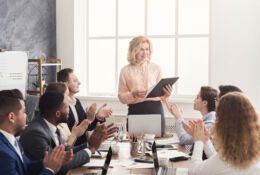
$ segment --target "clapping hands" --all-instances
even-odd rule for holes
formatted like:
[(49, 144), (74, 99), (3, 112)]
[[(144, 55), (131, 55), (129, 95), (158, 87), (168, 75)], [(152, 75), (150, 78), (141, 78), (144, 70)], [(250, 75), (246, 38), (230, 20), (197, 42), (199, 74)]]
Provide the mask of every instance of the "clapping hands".
[(49, 168), (53, 170), (56, 173), (60, 170), (61, 166), (71, 161), (73, 156), (73, 153), (71, 149), (69, 152), (65, 152), (65, 146), (63, 145), (59, 145), (53, 149), (51, 153), (48, 153), (46, 150), (45, 155), (43, 160), (43, 164), (45, 168)]
[(193, 137), (194, 141), (201, 141), (206, 142), (209, 138), (209, 132), (207, 128), (205, 128), (204, 122), (202, 120), (198, 120), (196, 121), (189, 121), (189, 124), (188, 124), (184, 122), (182, 122), (184, 130)]
[(166, 105), (169, 112), (177, 119), (179, 119), (183, 114), (183, 113), (182, 109), (178, 107), (175, 103), (171, 103), (167, 101), (166, 100)]
[(112, 113), (112, 109), (109, 107), (107, 107), (107, 104), (103, 104), (98, 110), (96, 116), (99, 120), (100, 119), (111, 117)]
[(95, 129), (91, 135), (89, 139), (89, 147), (92, 152), (93, 152), (98, 149), (101, 143), (105, 140), (109, 138), (114, 137), (114, 134), (118, 131), (118, 127), (114, 126), (114, 124), (110, 124), (106, 126), (103, 122), (103, 124), (98, 123)]
[[(111, 117), (112, 113), (112, 109), (109, 107), (107, 107), (107, 104), (104, 104), (97, 110), (97, 107), (96, 103), (92, 103), (87, 109), (86, 107), (87, 118), (90, 122), (91, 123), (95, 118), (96, 116), (99, 120), (100, 119)], [(97, 111), (97, 112), (96, 114), (96, 109)]]
[(87, 129), (89, 124), (90, 124), (90, 121), (88, 119), (84, 119), (78, 126), (75, 122), (75, 125), (73, 126), (71, 134), (76, 135), (74, 136), (78, 137), (84, 134)]
[(91, 122), (95, 119), (95, 115), (97, 107), (96, 103), (92, 103), (88, 108), (86, 108), (87, 117), (90, 122)]

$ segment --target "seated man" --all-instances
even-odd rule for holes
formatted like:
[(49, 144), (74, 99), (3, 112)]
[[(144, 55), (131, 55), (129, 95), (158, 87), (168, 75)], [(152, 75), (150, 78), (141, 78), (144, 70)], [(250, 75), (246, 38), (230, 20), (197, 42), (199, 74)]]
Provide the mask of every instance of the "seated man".
[[(59, 145), (65, 142), (60, 139), (56, 132), (56, 127), (59, 123), (67, 120), (68, 105), (64, 99), (64, 95), (57, 93), (46, 93), (40, 98), (39, 107), (41, 116), (32, 122), (22, 133), (20, 139), (21, 143), (24, 148), (25, 153), (33, 160), (37, 160), (42, 159), (46, 150), (52, 150), (55, 146)], [(83, 165), (89, 161), (89, 154), (86, 150), (81, 150), (73, 156), (72, 161), (62, 167), (59, 174), (65, 174), (69, 169), (77, 167)]]
[(72, 156), (72, 153), (66, 154), (64, 150), (64, 145), (59, 146), (54, 149), (50, 155), (46, 150), (42, 157), (44, 161), (32, 161), (24, 154), (23, 149), (18, 142), (14, 136), (18, 134), (24, 129), (26, 121), (25, 107), (22, 95), (20, 91), (16, 89), (12, 90), (6, 90), (0, 91), (0, 156), (1, 174), (9, 175), (26, 175), (33, 174), (50, 175), (54, 174), (59, 171), (60, 167), (64, 164), (68, 162)]
[[(73, 145), (78, 137), (82, 135), (86, 132), (86, 128), (88, 125), (88, 124), (92, 122), (90, 118), (89, 117), (85, 119), (79, 124), (77, 126), (75, 122), (74, 126), (72, 128), (71, 133), (68, 127), (67, 122), (61, 123), (58, 125), (57, 126), (64, 140), (66, 140), (68, 144)], [(69, 101), (69, 90), (66, 84), (64, 83), (58, 82), (56, 83), (50, 83), (47, 87), (45, 92), (52, 92), (59, 93), (63, 94), (65, 99), (68, 101)], [(83, 147), (85, 146), (86, 147), (86, 144), (92, 145), (92, 142), (100, 142), (95, 140), (98, 139), (100, 139), (92, 136), (89, 137), (92, 138), (88, 140), (88, 143), (86, 142), (76, 146), (73, 150), (78, 150)], [(115, 136), (112, 134), (118, 129), (112, 125), (114, 124), (107, 126), (107, 137)], [(102, 132), (102, 130), (98, 129), (95, 128), (95, 133), (100, 132), (98, 131)], [(101, 134), (102, 136), (102, 133), (98, 133)]]
[[(59, 130), (62, 138), (70, 145), (74, 145), (75, 142), (77, 138), (83, 135), (87, 129), (87, 128), (91, 122), (89, 119), (85, 119), (78, 125), (74, 125), (71, 132), (68, 127), (67, 122), (61, 123), (58, 124), (57, 127)], [(46, 88), (45, 92), (50, 92), (59, 93), (63, 94), (65, 99), (68, 101), (69, 101), (69, 91), (67, 86), (65, 83), (61, 83), (60, 82), (56, 83), (50, 83)]]
[[(112, 110), (104, 105), (102, 105), (100, 109), (97, 112), (95, 116), (96, 106), (97, 105), (93, 104), (92, 104), (86, 112), (85, 111), (82, 106), (80, 102), (75, 96), (79, 91), (79, 88), (80, 82), (77, 77), (74, 73), (72, 69), (68, 68), (59, 71), (57, 75), (57, 81), (60, 82), (66, 83), (68, 87), (69, 91), (70, 104), (69, 105), (69, 115), (68, 122), (67, 122), (70, 129), (71, 130), (74, 125), (77, 124), (81, 123), (84, 119), (89, 118), (90, 118), (91, 121), (94, 116), (94, 120), (89, 126), (88, 131), (89, 131), (93, 130), (98, 122), (105, 122), (105, 118), (110, 117), (112, 113)], [(79, 145), (85, 143), (87, 140), (87, 133), (86, 131), (86, 135), (83, 135), (77, 139), (75, 145)]]
[[(68, 110), (68, 105), (62, 93), (47, 92), (41, 96), (39, 103), (39, 108), (41, 115), (38, 119), (34, 120), (25, 130), (21, 135), (20, 140), (24, 148), (25, 152), (31, 159), (36, 160), (43, 158), (43, 154), (45, 150), (51, 150), (57, 145), (65, 142), (60, 136), (59, 130), (57, 128), (58, 123), (67, 122)], [(82, 149), (75, 153), (72, 159), (73, 160), (62, 167), (59, 173), (64, 175), (69, 170), (80, 166), (88, 162), (90, 158), (91, 153), (95, 151), (100, 145), (103, 140), (106, 139), (107, 127), (98, 125), (96, 130), (94, 131), (90, 140), (94, 140), (90, 146), (89, 144), (89, 148)]]

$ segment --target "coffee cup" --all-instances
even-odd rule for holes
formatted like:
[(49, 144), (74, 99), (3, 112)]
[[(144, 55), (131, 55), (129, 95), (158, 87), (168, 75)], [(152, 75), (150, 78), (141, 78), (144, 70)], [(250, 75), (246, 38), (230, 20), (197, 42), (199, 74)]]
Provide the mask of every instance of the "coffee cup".
[(119, 153), (119, 145), (116, 144), (111, 146), (112, 152), (114, 155), (120, 154)]

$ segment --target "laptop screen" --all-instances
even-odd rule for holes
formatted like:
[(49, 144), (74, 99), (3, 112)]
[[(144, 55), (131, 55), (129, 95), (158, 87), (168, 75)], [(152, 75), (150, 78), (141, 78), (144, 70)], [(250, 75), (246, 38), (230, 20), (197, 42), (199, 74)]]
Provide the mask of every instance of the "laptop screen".
[(128, 115), (128, 131), (130, 135), (135, 135), (139, 136), (143, 134), (155, 134), (156, 137), (161, 137), (162, 135), (161, 116), (160, 114), (146, 114), (144, 115)]
[(152, 147), (152, 152), (154, 165), (156, 173), (157, 175), (159, 168), (159, 164), (157, 152), (156, 145), (155, 141), (154, 140)]
[(110, 146), (106, 157), (106, 159), (104, 165), (102, 169), (102, 175), (106, 175), (109, 167), (112, 156), (112, 150)]

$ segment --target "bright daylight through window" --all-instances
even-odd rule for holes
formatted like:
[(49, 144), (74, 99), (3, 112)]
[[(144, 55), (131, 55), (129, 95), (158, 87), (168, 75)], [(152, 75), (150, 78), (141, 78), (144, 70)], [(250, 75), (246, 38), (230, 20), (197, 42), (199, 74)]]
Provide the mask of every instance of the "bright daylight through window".
[(116, 0), (88, 0), (86, 4), (87, 11), (86, 24), (86, 38), (81, 38), (86, 40), (86, 50), (87, 64), (83, 65), (87, 71), (86, 80), (86, 87), (87, 91), (85, 95), (96, 96), (108, 96), (106, 95), (116, 96), (118, 80), (121, 68), (128, 63), (127, 58), (128, 43), (134, 37), (140, 35), (146, 35), (151, 39), (153, 46), (152, 62), (157, 63), (161, 68), (163, 78), (177, 76), (179, 76), (178, 84), (174, 88), (174, 94), (180, 97), (184, 97), (195, 94), (198, 90), (200, 86), (208, 84), (209, 41), (210, 0)]

